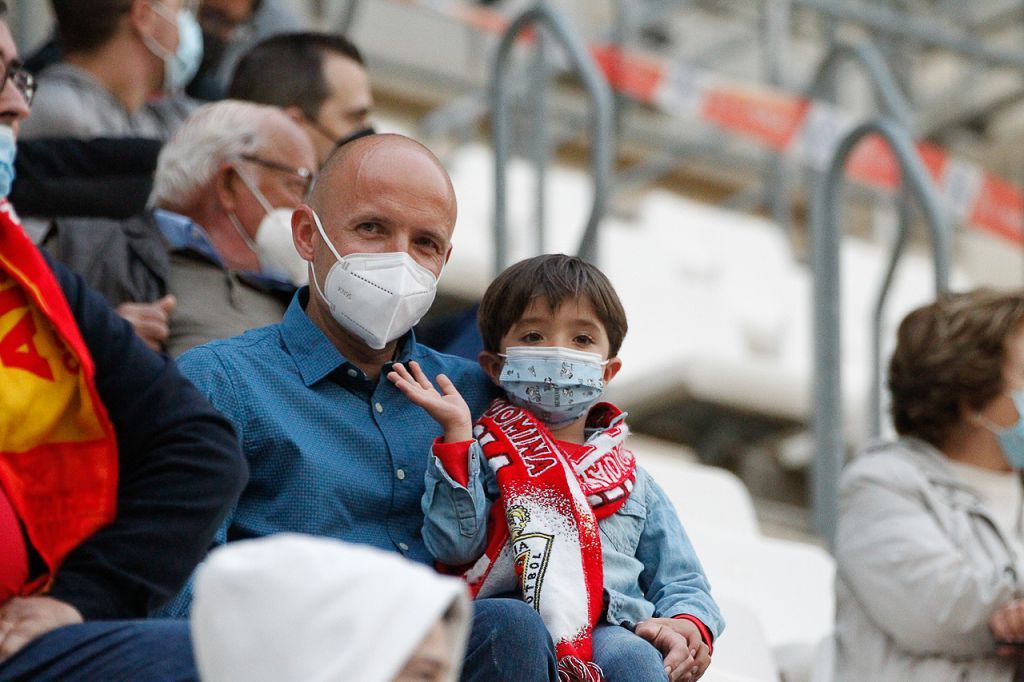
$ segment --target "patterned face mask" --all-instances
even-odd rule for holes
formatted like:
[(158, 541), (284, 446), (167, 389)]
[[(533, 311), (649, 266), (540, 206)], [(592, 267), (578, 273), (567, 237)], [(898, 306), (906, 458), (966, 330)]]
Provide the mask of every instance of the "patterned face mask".
[(584, 416), (601, 395), (604, 387), (603, 368), (607, 363), (598, 354), (557, 347), (522, 346), (506, 348), (506, 354), (500, 354), (505, 360), (499, 380), (511, 403), (527, 410), (551, 428), (561, 428)]

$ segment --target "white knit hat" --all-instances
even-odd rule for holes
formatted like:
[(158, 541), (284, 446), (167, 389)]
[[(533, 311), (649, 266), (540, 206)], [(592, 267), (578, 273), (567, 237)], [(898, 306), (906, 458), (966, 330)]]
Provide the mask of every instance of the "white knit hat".
[(452, 646), (452, 681), (458, 679), (469, 626), (470, 605), (465, 584), (389, 552), (330, 539), (293, 534), (282, 534), (232, 543), (215, 550), (197, 571), (191, 619), (193, 646), (201, 679), (205, 682), (342, 682), (391, 682), (435, 624), (452, 608), (449, 630)]

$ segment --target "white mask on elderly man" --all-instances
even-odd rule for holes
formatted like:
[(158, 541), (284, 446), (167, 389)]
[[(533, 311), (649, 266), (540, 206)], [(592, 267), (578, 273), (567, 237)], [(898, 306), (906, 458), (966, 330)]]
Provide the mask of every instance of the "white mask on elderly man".
[(361, 339), (372, 349), (380, 350), (410, 330), (431, 307), (436, 292), (437, 278), (429, 270), (415, 262), (409, 254), (404, 252), (378, 253), (358, 253), (341, 256), (326, 235), (319, 217), (314, 210), (313, 215), (318, 231), (337, 261), (329, 270), (322, 290), (314, 274), (313, 283), (318, 293), (328, 306), (332, 316), (342, 327)]
[(294, 208), (274, 208), (255, 184), (250, 181), (244, 173), (238, 172), (240, 178), (260, 204), (266, 213), (257, 229), (254, 239), (245, 231), (237, 217), (232, 211), (228, 213), (229, 218), (241, 237), (259, 259), (261, 274), (280, 281), (288, 282), (298, 287), (308, 283), (308, 264), (296, 251), (292, 237), (291, 220)]

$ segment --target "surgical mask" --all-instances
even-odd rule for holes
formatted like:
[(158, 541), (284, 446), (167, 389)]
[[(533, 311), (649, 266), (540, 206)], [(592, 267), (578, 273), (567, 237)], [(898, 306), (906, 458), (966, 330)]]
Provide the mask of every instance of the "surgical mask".
[(1012, 392), (1011, 396), (1019, 415), (1016, 423), (1010, 427), (1002, 428), (983, 415), (978, 412), (977, 417), (983, 426), (994, 433), (998, 440), (1005, 459), (1012, 468), (1019, 470), (1024, 469), (1024, 390), (1019, 389)]
[(561, 428), (584, 416), (600, 397), (604, 389), (603, 368), (607, 363), (598, 354), (558, 347), (507, 347), (499, 380), (511, 403), (527, 410), (551, 428)]
[(164, 61), (165, 71), (162, 89), (169, 94), (184, 89), (196, 74), (202, 61), (203, 52), (202, 31), (195, 17), (187, 10), (179, 10), (176, 17), (171, 17), (167, 8), (158, 0), (151, 0), (155, 11), (164, 19), (176, 24), (178, 32), (178, 46), (176, 52), (172, 53), (160, 44), (151, 36), (143, 36), (144, 43), (151, 52)]
[(406, 252), (376, 253), (356, 253), (342, 257), (328, 238), (317, 214), (313, 212), (314, 221), (321, 236), (336, 259), (329, 271), (322, 290), (313, 271), (313, 283), (322, 300), (327, 304), (333, 318), (345, 329), (361, 339), (372, 349), (381, 350), (389, 343), (405, 334), (417, 323), (432, 305), (436, 292), (437, 278), (427, 269), (417, 263)]
[(254, 239), (249, 236), (234, 213), (228, 213), (229, 218), (239, 234), (249, 247), (258, 256), (261, 274), (277, 280), (290, 283), (298, 287), (308, 283), (308, 263), (300, 256), (295, 248), (292, 236), (291, 221), (294, 208), (274, 208), (255, 184), (243, 173), (238, 171), (239, 177), (260, 204), (266, 214), (257, 228)]
[(9, 197), (15, 176), (15, 169), (14, 165), (17, 149), (13, 130), (10, 126), (4, 125), (0, 125), (0, 198)]

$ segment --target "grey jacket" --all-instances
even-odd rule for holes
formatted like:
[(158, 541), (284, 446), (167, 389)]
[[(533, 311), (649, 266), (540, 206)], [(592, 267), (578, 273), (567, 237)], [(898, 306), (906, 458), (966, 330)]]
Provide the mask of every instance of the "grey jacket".
[(846, 468), (841, 483), (840, 517), (836, 541), (836, 659), (838, 680), (934, 681), (939, 680), (1014, 680), (1015, 662), (995, 656), (995, 642), (987, 623), (994, 610), (1021, 595), (1022, 564), (975, 493), (956, 478), (942, 453), (922, 441), (905, 439), (869, 450)]
[(124, 220), (114, 220), (98, 218), (56, 218), (42, 244), (52, 256), (83, 276), (89, 285), (104, 295), (113, 307), (125, 302), (152, 302), (167, 294), (171, 267), (167, 247), (154, 221), (152, 211)]
[(20, 134), (22, 139), (54, 138), (141, 137), (167, 140), (198, 106), (199, 102), (180, 95), (169, 96), (144, 105), (134, 112), (128, 111), (120, 100), (87, 71), (67, 62), (59, 62), (48, 67), (39, 74), (38, 82), (39, 86), (32, 108), (32, 116), (21, 123)]

